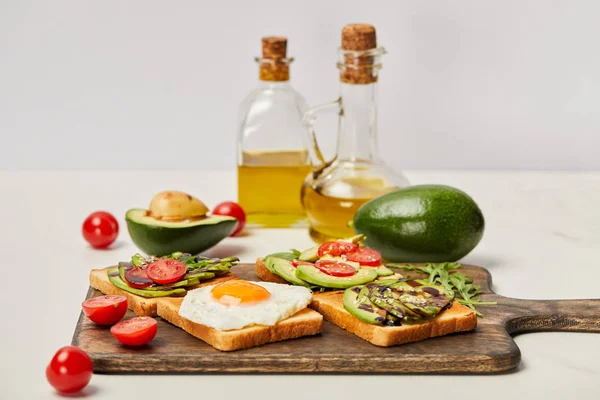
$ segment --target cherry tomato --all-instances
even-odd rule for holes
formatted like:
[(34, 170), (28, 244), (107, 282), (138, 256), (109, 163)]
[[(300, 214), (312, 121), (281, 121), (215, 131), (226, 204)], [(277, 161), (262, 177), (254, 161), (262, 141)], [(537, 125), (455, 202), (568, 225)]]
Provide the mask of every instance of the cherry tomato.
[(331, 260), (320, 260), (315, 263), (315, 265), (319, 270), (328, 275), (339, 277), (345, 277), (354, 275), (356, 273), (356, 269), (352, 266), (348, 264), (342, 262), (338, 262)]
[(318, 256), (322, 257), (326, 255), (336, 256), (340, 256), (345, 254), (349, 252), (355, 251), (358, 247), (356, 244), (347, 242), (337, 241), (332, 242), (326, 242), (321, 245), (318, 250)]
[(130, 287), (139, 289), (143, 289), (150, 286), (154, 283), (148, 276), (146, 272), (146, 267), (132, 267), (134, 268), (127, 269), (124, 274), (126, 282)]
[(65, 346), (58, 350), (47, 367), (46, 370), (46, 376), (49, 383), (58, 391), (62, 393), (74, 393), (83, 389), (91, 380), (93, 369), (92, 361), (86, 353), (78, 347), (72, 346)]
[(365, 247), (358, 247), (355, 251), (347, 253), (346, 256), (349, 261), (357, 262), (365, 266), (376, 266), (380, 265), (381, 261), (381, 254), (375, 250)]
[(85, 300), (82, 304), (83, 311), (88, 318), (97, 324), (102, 325), (112, 325), (122, 319), (127, 310), (127, 299), (125, 296), (115, 295), (103, 295)]
[(82, 226), (82, 233), (84, 238), (92, 247), (100, 249), (106, 248), (116, 240), (119, 230), (119, 225), (114, 216), (107, 212), (100, 211), (93, 213), (87, 217)]
[(148, 343), (154, 338), (157, 332), (157, 321), (150, 317), (145, 316), (143, 317), (138, 317), (129, 319), (122, 321), (111, 327), (111, 334), (120, 342), (126, 345), (133, 346), (140, 346)]
[(157, 284), (164, 285), (179, 281), (187, 272), (187, 268), (185, 264), (180, 261), (173, 259), (160, 259), (149, 264), (146, 268), (146, 273), (149, 278)]
[(230, 216), (236, 218), (238, 222), (236, 229), (229, 236), (235, 236), (242, 231), (245, 225), (246, 221), (246, 215), (244, 211), (241, 206), (234, 202), (224, 202), (217, 205), (212, 212), (212, 214)]
[(299, 265), (314, 265), (314, 264), (310, 262), (302, 261), (295, 259), (293, 261), (292, 259), (292, 264), (295, 268), (296, 267)]

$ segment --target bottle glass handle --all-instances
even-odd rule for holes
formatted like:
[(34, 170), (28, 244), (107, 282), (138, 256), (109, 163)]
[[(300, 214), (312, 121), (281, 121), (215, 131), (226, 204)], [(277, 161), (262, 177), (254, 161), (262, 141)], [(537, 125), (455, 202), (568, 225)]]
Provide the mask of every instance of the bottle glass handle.
[(311, 137), (313, 157), (320, 165), (313, 165), (313, 179), (317, 178), (323, 170), (333, 163), (337, 157), (337, 155), (333, 157), (330, 161), (326, 161), (319, 147), (314, 127), (314, 124), (317, 119), (317, 115), (322, 112), (335, 110), (339, 115), (341, 112), (341, 99), (338, 99), (332, 102), (316, 106), (306, 111), (303, 117), (303, 124), (307, 127)]

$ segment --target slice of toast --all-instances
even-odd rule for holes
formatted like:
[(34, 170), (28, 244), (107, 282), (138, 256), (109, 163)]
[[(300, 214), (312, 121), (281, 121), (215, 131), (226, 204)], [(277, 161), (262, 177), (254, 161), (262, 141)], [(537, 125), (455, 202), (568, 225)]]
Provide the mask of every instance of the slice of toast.
[(441, 336), (457, 332), (474, 330), (477, 324), (477, 316), (473, 310), (456, 302), (448, 309), (441, 312), (434, 319), (411, 323), (405, 323), (401, 326), (390, 327), (371, 324), (361, 321), (346, 311), (343, 305), (343, 292), (338, 291), (314, 294), (310, 307), (322, 314), (326, 320), (366, 340), (375, 345), (385, 347), (424, 340), (432, 337)]
[[(128, 307), (138, 316), (157, 316), (157, 303), (160, 298), (147, 298), (130, 293), (120, 289), (115, 286), (109, 281), (107, 271), (111, 267), (103, 269), (93, 269), (90, 273), (90, 286), (100, 291), (105, 294), (120, 295), (126, 296), (128, 300)], [(228, 273), (218, 277), (204, 281), (200, 285), (192, 287), (195, 288), (215, 284), (233, 279), (237, 279), (237, 276), (232, 273)]]
[(259, 278), (264, 281), (268, 282), (284, 284), (290, 284), (288, 281), (270, 271), (266, 266), (262, 258), (258, 258), (255, 265), (255, 271)]
[(307, 307), (292, 316), (272, 326), (250, 326), (238, 330), (222, 331), (194, 322), (180, 316), (178, 310), (184, 298), (163, 298), (158, 301), (158, 316), (209, 344), (220, 351), (233, 351), (284, 340), (319, 334), (322, 330), (323, 316)]

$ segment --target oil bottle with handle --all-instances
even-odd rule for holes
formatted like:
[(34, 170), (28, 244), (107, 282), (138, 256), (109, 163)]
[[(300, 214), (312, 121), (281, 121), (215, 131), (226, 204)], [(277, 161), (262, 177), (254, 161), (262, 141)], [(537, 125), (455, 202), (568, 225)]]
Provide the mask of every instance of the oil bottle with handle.
[(256, 58), (259, 68), (260, 86), (247, 96), (240, 108), (237, 155), (238, 167), (238, 201), (247, 214), (247, 227), (285, 227), (306, 226), (306, 220), (300, 197), (300, 192), (305, 178), (311, 169), (311, 164), (308, 152), (309, 138), (302, 118), (308, 107), (304, 99), (290, 84), (290, 65), (294, 59), (287, 57), (287, 39), (283, 37), (263, 37), (262, 42), (262, 57)]
[[(349, 24), (342, 29), (342, 44), (339, 50), (339, 60), (337, 65), (340, 71), (340, 96), (336, 101), (310, 109), (305, 115), (304, 121), (312, 135), (313, 142), (311, 154), (314, 166), (312, 171), (305, 180), (302, 191), (302, 203), (308, 217), (310, 236), (317, 242), (352, 236), (354, 232), (349, 223), (360, 206), (370, 200), (381, 195), (399, 188), (408, 186), (408, 181), (401, 172), (396, 172), (386, 165), (379, 156), (377, 138), (378, 134), (377, 121), (378, 102), (377, 97), (378, 74), (381, 68), (381, 60), (385, 52), (384, 48), (377, 46), (375, 27), (367, 24)], [(337, 153), (329, 162), (324, 158), (318, 146), (313, 127), (317, 114), (327, 110), (337, 111), (339, 120), (338, 127)]]

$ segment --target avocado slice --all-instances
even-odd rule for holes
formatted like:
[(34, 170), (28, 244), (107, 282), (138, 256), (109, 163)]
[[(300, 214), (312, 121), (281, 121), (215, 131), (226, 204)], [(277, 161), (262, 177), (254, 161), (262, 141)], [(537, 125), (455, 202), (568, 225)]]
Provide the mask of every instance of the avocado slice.
[(368, 323), (381, 325), (385, 322), (387, 313), (382, 309), (374, 305), (367, 297), (366, 293), (361, 293), (367, 289), (363, 286), (355, 286), (345, 290), (343, 300), (344, 308), (351, 314), (360, 320)]
[(163, 297), (177, 295), (186, 293), (186, 289), (182, 288), (178, 288), (171, 290), (166, 291), (152, 290), (148, 290), (131, 288), (126, 282), (122, 280), (119, 274), (118, 268), (112, 268), (107, 271), (109, 280), (112, 284), (122, 290), (126, 291), (130, 293), (144, 297)]
[(277, 253), (270, 254), (263, 258), (266, 258), (271, 257), (283, 259), (290, 261), (291, 261), (299, 257), (300, 253), (297, 254), (293, 252), (279, 252)]
[(374, 281), (378, 274), (373, 270), (367, 270), (362, 268), (354, 275), (346, 277), (339, 277), (328, 275), (324, 273), (314, 266), (310, 265), (299, 265), (295, 270), (296, 277), (302, 280), (322, 287), (342, 289), (346, 289), (351, 287), (368, 283)]
[(212, 247), (225, 238), (234, 231), (237, 225), (237, 221), (234, 217), (216, 215), (195, 219), (176, 221), (170, 221), (157, 219), (148, 214), (146, 209), (130, 209), (126, 214), (126, 221), (129, 233), (136, 246), (145, 253), (155, 255), (169, 255), (175, 252), (179, 252), (195, 254), (202, 252)]
[(309, 287), (311, 286), (308, 283), (298, 278), (295, 273), (296, 268), (292, 265), (291, 261), (283, 259), (272, 257), (268, 257), (263, 261), (269, 270), (287, 281), (295, 285)]
[(394, 272), (390, 269), (383, 265), (379, 265), (381, 266), (372, 267), (368, 266), (360, 266), (362, 267), (360, 268), (371, 269), (375, 270), (378, 276), (384, 276), (382, 277), (394, 275)]
[(311, 262), (315, 262), (319, 259), (318, 254), (319, 245), (312, 247), (303, 251), (298, 257), (298, 260), (303, 261)]
[(395, 291), (388, 285), (382, 285), (378, 283), (371, 283), (366, 286), (369, 299), (376, 305), (385, 310), (389, 313), (400, 319), (404, 318), (407, 316), (411, 318), (420, 318), (419, 314), (415, 313), (403, 305)]

